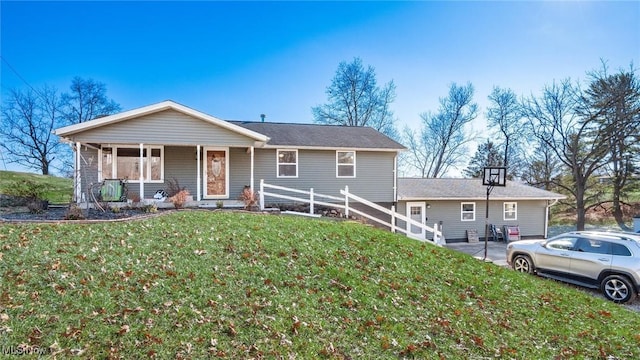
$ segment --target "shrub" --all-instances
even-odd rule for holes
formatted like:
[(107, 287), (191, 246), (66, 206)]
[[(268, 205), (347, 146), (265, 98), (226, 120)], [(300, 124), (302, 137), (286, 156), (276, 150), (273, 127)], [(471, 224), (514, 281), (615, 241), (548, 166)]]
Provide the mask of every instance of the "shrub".
[(154, 202), (153, 204), (149, 204), (144, 206), (141, 208), (143, 212), (148, 213), (156, 213), (158, 209), (156, 204)]
[[(167, 181), (167, 187), (166, 191), (168, 195), (168, 197), (173, 197), (182, 191), (186, 191), (186, 188), (180, 186), (178, 181), (176, 178), (172, 178)], [(189, 195), (188, 193), (187, 191), (187, 195)]]
[(221, 200), (220, 200), (216, 202), (216, 206), (218, 209), (222, 209), (224, 206), (224, 202)]
[(183, 208), (190, 194), (189, 194), (188, 190), (183, 189), (168, 199), (171, 203), (173, 203), (176, 209), (178, 209)]
[(81, 208), (75, 204), (71, 204), (65, 215), (64, 219), (67, 220), (80, 220), (85, 219), (85, 217), (83, 213)]
[(31, 213), (41, 213), (48, 209), (49, 202), (46, 200), (34, 199), (30, 199), (27, 203), (26, 205), (30, 212)]
[(45, 188), (44, 184), (40, 184), (30, 180), (25, 179), (20, 181), (14, 182), (9, 184), (5, 189), (6, 194), (31, 200), (40, 200), (44, 197)]
[(245, 208), (250, 210), (256, 207), (258, 203), (258, 198), (256, 193), (252, 190), (250, 186), (245, 186), (242, 191), (240, 196), (240, 200), (244, 202)]

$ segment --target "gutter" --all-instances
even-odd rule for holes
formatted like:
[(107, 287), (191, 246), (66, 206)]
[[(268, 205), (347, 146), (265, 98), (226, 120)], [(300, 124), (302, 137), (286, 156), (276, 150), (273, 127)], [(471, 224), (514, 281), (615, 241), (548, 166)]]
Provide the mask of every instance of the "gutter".
[(549, 213), (549, 209), (559, 201), (559, 199), (557, 198), (552, 200), (554, 201), (550, 204), (548, 202), (548, 204), (545, 209), (545, 219), (544, 238), (547, 239), (548, 237), (548, 233)]

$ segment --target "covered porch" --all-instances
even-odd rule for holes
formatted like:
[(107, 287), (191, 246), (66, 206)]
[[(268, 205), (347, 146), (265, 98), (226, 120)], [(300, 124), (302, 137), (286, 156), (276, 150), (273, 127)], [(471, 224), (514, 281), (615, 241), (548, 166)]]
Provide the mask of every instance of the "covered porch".
[(207, 144), (199, 145), (161, 145), (141, 143), (135, 144), (119, 144), (105, 143), (101, 144), (76, 142), (74, 146), (75, 162), (74, 200), (78, 203), (91, 201), (90, 191), (97, 192), (105, 181), (121, 180), (126, 188), (119, 202), (152, 202), (157, 191), (173, 192), (182, 189), (187, 190), (191, 196), (191, 206), (219, 206), (221, 201), (226, 207), (239, 206), (239, 196), (246, 185), (253, 190), (256, 184), (255, 177), (255, 148), (251, 146), (247, 147), (215, 146)]

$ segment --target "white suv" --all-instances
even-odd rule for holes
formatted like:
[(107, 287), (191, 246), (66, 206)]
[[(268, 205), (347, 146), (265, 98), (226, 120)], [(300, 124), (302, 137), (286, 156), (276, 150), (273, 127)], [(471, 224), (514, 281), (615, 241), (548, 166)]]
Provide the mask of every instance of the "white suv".
[(615, 302), (622, 303), (631, 301), (640, 290), (640, 235), (631, 233), (617, 232), (576, 231), (559, 235), (547, 240), (525, 240), (512, 242), (507, 247), (507, 262), (517, 271), (532, 273), (589, 288), (600, 289), (606, 298)]

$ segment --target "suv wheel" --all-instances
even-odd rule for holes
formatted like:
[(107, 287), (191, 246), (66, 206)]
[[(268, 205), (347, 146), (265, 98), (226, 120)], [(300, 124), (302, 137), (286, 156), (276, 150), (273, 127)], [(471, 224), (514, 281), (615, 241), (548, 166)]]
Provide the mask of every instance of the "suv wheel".
[(530, 257), (526, 255), (520, 255), (522, 254), (514, 256), (513, 264), (512, 266), (514, 270), (527, 273), (532, 274), (534, 269), (533, 263)]
[(634, 289), (632, 284), (626, 277), (619, 275), (610, 275), (603, 280), (601, 284), (601, 289), (603, 293), (606, 298), (617, 303), (625, 303), (631, 300), (635, 296)]

